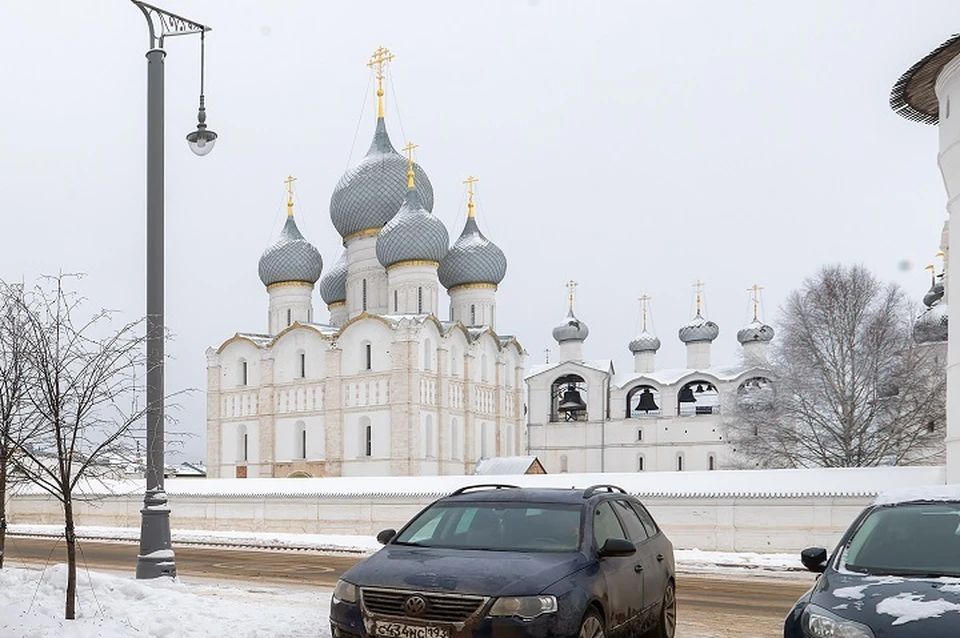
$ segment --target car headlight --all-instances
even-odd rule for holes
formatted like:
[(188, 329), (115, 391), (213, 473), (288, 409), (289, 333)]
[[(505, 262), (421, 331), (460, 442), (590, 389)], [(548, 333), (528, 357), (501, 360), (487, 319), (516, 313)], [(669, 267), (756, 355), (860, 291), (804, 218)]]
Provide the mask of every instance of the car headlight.
[(818, 606), (810, 604), (803, 610), (802, 625), (805, 635), (814, 638), (875, 638), (874, 634), (870, 628), (864, 625), (841, 617)]
[(357, 587), (353, 584), (341, 579), (337, 581), (333, 594), (334, 599), (341, 602), (352, 603), (357, 602)]
[(510, 617), (517, 617), (525, 619), (533, 619), (541, 614), (557, 612), (557, 601), (555, 596), (549, 595), (539, 596), (509, 597), (498, 598), (492, 606), (489, 612), (489, 616)]

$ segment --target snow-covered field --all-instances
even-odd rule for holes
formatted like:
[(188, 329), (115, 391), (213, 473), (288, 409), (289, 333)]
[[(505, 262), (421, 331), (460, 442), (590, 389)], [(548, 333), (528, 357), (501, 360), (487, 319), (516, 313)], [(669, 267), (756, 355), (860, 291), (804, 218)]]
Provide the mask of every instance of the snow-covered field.
[(77, 620), (63, 621), (67, 566), (57, 565), (45, 569), (7, 568), (0, 570), (0, 635), (4, 638), (212, 638), (216, 637), (247, 638), (329, 636), (329, 593), (311, 589), (272, 588), (259, 586), (192, 584), (161, 579), (146, 581), (94, 572), (78, 571), (78, 597)]

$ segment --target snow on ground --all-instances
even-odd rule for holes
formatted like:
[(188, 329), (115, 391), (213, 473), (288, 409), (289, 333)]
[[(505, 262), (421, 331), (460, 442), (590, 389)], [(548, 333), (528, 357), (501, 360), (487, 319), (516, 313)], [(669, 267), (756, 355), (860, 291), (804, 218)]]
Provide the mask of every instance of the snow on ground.
[(220, 586), (189, 584), (163, 579), (145, 581), (78, 569), (78, 593), (77, 620), (63, 620), (67, 569), (63, 564), (44, 569), (5, 568), (0, 571), (0, 636), (22, 638), (207, 638), (221, 636), (233, 638), (301, 637), (330, 636), (328, 620), (330, 593), (321, 591), (285, 589), (256, 586)]
[[(326, 552), (345, 552), (363, 554), (371, 554), (381, 547), (374, 537), (358, 535), (337, 535), (189, 530), (173, 529), (171, 535), (173, 544), (183, 543), (225, 544), (256, 547), (269, 546), (280, 548), (299, 549)], [(696, 572), (713, 572), (755, 570), (777, 572), (806, 572), (799, 560), (799, 554), (770, 554), (725, 552), (677, 549), (674, 554), (679, 571)], [(77, 527), (77, 536), (82, 539), (108, 539), (134, 541), (139, 539), (140, 530), (136, 528), (94, 527)], [(50, 525), (10, 525), (8, 529), (12, 535), (60, 535), (62, 527)]]

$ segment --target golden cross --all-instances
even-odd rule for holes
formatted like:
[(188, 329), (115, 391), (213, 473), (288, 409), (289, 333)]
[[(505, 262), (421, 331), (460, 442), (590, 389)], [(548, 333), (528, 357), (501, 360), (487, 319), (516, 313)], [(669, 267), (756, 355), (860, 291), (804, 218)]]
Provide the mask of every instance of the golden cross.
[(757, 284), (755, 284), (747, 291), (752, 291), (752, 298), (754, 310), (754, 315), (753, 317), (754, 321), (758, 321), (758, 313), (760, 300), (759, 293), (763, 288)]
[(474, 193), (473, 184), (480, 180), (472, 175), (462, 182), (467, 185), (468, 193), (468, 218), (473, 218), (475, 217), (473, 196), (474, 198)]
[(702, 299), (701, 297), (704, 284), (698, 279), (694, 285), (696, 293), (697, 315), (699, 316), (701, 313), (702, 303)]
[(409, 141), (406, 146), (402, 149), (407, 152), (408, 168), (407, 174), (408, 180), (408, 188), (411, 189), (415, 188), (413, 162), (413, 150), (419, 146)]
[(573, 310), (575, 290), (578, 284), (572, 278), (567, 284), (569, 291), (569, 298), (570, 310)]
[(646, 332), (647, 314), (647, 305), (651, 298), (651, 297), (644, 295), (639, 298), (642, 305), (641, 309), (642, 311), (642, 330)]
[(288, 211), (288, 217), (292, 217), (293, 213), (293, 197), (292, 186), (293, 182), (298, 179), (289, 174), (287, 178), (284, 182), (286, 184), (287, 188), (288, 199), (287, 203)]
[(376, 70), (378, 84), (376, 93), (378, 100), (378, 118), (384, 118), (384, 102), (383, 98), (384, 94), (383, 86), (384, 70), (387, 64), (393, 60), (394, 56), (389, 50), (381, 46), (372, 55), (367, 65), (369, 67)]

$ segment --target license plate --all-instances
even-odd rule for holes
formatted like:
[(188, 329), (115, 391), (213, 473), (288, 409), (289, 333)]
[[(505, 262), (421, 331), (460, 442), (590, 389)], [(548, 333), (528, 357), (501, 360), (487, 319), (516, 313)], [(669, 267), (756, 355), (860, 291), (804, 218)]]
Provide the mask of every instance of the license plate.
[(426, 626), (410, 625), (402, 623), (377, 621), (374, 625), (374, 634), (388, 638), (449, 638), (450, 632), (449, 627)]

